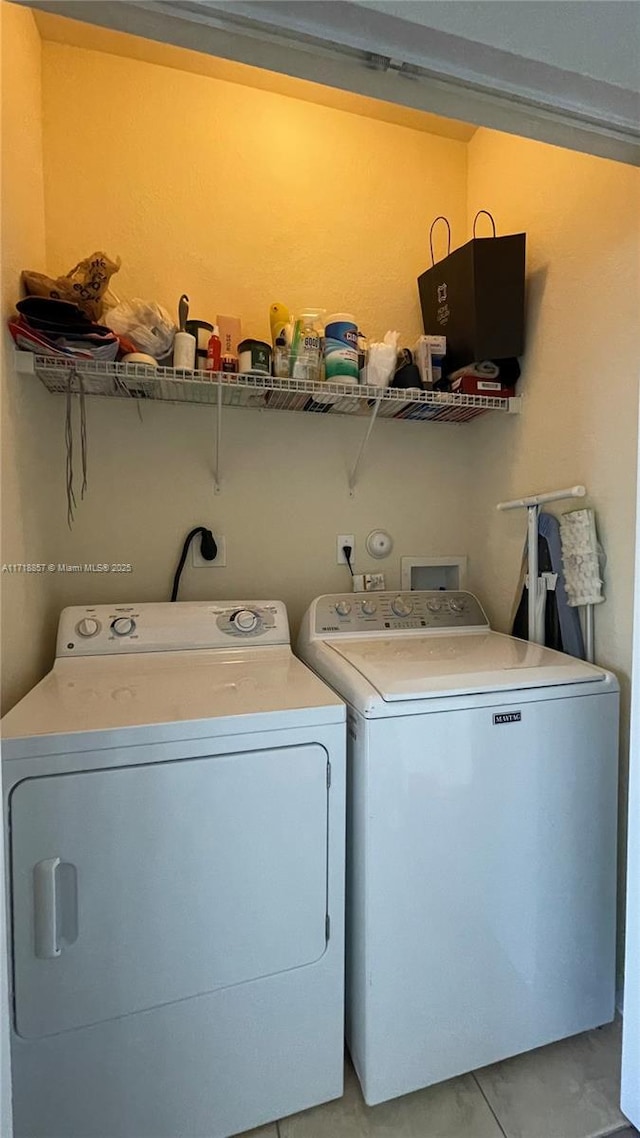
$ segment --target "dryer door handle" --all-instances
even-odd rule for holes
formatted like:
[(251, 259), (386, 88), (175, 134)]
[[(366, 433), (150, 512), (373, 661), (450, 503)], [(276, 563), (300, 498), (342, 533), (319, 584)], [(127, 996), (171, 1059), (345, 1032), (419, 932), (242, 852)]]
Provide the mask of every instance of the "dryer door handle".
[(34, 929), (35, 955), (42, 960), (59, 957), (63, 947), (73, 945), (78, 937), (78, 900), (77, 871), (75, 865), (56, 857), (39, 861), (33, 869), (34, 903)]
[(57, 919), (57, 873), (61, 860), (57, 857), (43, 860), (36, 864), (33, 871), (34, 901), (34, 920), (35, 954), (39, 959), (48, 959), (58, 957), (61, 951), (58, 942)]

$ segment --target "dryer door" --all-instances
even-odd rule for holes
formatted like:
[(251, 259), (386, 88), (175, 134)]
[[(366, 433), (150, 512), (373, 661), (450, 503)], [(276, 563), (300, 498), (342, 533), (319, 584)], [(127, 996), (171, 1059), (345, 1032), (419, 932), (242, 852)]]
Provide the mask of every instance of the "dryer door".
[(327, 753), (316, 744), (246, 753), (31, 779), (18, 784), (11, 796), (14, 970), (16, 1029), (24, 1037), (36, 1037), (75, 1028), (308, 964), (324, 953), (327, 879)]

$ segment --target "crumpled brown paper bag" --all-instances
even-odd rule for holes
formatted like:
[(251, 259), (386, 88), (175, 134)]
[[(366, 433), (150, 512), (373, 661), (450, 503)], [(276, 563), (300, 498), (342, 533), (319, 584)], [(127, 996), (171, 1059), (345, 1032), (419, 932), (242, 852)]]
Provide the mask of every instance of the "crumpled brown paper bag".
[(96, 252), (80, 262), (64, 276), (54, 279), (43, 274), (25, 270), (22, 274), (22, 281), (27, 295), (31, 295), (63, 300), (75, 303), (94, 323), (99, 321), (103, 311), (105, 295), (108, 289), (111, 277), (119, 270), (121, 263), (120, 258), (113, 262), (104, 252)]

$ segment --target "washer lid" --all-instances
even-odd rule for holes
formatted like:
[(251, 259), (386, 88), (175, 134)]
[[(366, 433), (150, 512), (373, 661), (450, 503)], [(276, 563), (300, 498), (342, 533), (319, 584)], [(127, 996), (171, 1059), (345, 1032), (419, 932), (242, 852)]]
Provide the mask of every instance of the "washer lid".
[(524, 689), (533, 687), (564, 685), (606, 680), (606, 673), (590, 664), (555, 651), (499, 633), (488, 632), (451, 636), (395, 636), (387, 638), (368, 638), (328, 642), (328, 646), (361, 674), (378, 692), (385, 702), (425, 699), (429, 697)]

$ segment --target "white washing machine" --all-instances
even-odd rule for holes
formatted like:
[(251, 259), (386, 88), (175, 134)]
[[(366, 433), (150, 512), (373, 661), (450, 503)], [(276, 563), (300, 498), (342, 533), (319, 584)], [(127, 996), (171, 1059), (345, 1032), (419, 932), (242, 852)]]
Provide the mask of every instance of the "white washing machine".
[(2, 721), (13, 1002), (12, 1046), (15, 1138), (222, 1138), (341, 1095), (343, 1075), (343, 932), (345, 707), (335, 694), (291, 654), (286, 609), (277, 601), (98, 606), (66, 609), (61, 615), (55, 667)]
[(613, 1018), (615, 966), (618, 685), (612, 674), (568, 656), (491, 631), (479, 602), (469, 593), (414, 592), (322, 596), (314, 602), (303, 619), (298, 654), (348, 702), (347, 947), (347, 1039), (366, 1101), (371, 1105), (609, 1021)]

